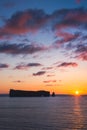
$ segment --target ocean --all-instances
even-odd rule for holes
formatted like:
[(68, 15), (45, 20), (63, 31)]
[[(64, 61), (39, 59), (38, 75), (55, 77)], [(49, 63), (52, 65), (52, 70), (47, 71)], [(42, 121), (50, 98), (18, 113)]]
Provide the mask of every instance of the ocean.
[(0, 97), (0, 130), (87, 130), (87, 96), (58, 96), (54, 97), (23, 97), (19, 98), (15, 97), (11, 98), (12, 97)]

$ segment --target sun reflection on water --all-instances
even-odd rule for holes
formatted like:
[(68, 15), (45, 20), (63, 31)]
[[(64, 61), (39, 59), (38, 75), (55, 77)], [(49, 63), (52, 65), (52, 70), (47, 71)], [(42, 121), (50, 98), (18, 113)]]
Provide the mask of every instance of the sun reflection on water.
[(76, 129), (78, 129), (82, 130), (84, 127), (84, 120), (82, 112), (80, 105), (80, 98), (82, 97), (75, 97), (75, 103), (74, 110), (75, 124), (74, 124)]

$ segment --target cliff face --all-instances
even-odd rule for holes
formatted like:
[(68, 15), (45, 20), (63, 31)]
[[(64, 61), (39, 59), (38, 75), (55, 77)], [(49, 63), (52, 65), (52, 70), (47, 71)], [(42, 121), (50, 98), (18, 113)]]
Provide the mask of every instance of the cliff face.
[(50, 96), (50, 92), (48, 91), (42, 91), (44, 90), (36, 91), (30, 91), (16, 90), (10, 89), (9, 96), (12, 97), (43, 97), (41, 96), (46, 97)]

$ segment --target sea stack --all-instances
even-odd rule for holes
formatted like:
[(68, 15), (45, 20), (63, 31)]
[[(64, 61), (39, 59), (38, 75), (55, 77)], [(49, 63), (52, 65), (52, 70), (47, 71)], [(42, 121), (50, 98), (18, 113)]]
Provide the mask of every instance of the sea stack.
[(55, 93), (53, 91), (52, 96), (53, 97), (55, 97)]

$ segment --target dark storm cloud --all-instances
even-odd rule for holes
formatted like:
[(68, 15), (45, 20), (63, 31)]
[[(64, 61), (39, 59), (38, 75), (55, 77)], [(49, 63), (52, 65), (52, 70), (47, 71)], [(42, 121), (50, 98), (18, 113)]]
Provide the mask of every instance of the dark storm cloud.
[(33, 73), (33, 76), (41, 76), (45, 74), (47, 72), (45, 71), (40, 71), (36, 73)]
[(4, 64), (0, 63), (0, 69), (4, 68), (8, 68), (10, 66), (8, 64)]
[(33, 54), (33, 53), (45, 50), (46, 48), (43, 46), (32, 44), (29, 45), (25, 44), (17, 44), (13, 43), (15, 44), (3, 43), (5, 44), (0, 44), (0, 53), (11, 54), (15, 55), (18, 54)]
[(22, 70), (26, 70), (31, 67), (38, 67), (43, 66), (39, 63), (34, 63), (22, 64), (24, 63), (21, 64), (16, 66), (14, 69)]
[(79, 65), (77, 63), (73, 62), (64, 62), (60, 64), (59, 63), (58, 67), (77, 67)]

